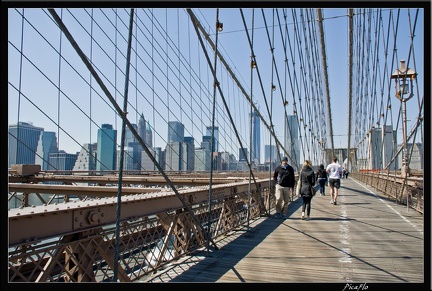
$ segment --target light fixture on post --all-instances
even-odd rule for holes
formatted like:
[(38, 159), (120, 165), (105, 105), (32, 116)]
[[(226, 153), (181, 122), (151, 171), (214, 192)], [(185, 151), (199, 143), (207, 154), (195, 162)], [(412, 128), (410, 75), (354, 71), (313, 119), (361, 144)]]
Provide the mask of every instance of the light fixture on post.
[(223, 23), (222, 23), (218, 21), (217, 20), (216, 27), (219, 32), (222, 32), (223, 30)]
[(400, 67), (391, 75), (391, 79), (395, 79), (395, 88), (396, 90), (395, 97), (401, 101), (403, 117), (403, 151), (402, 164), (401, 171), (404, 178), (409, 176), (410, 172), (408, 164), (407, 134), (407, 128), (406, 121), (407, 123), (406, 110), (406, 102), (413, 97), (413, 80), (416, 78), (417, 74), (413, 69), (407, 68), (406, 69), (405, 60), (400, 60)]

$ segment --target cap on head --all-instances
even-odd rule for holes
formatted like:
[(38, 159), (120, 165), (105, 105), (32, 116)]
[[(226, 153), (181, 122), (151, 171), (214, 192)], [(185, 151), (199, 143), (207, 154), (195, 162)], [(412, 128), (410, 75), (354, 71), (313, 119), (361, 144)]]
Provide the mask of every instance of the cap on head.
[(288, 162), (288, 158), (287, 157), (283, 157), (282, 160), (283, 161), (284, 161)]

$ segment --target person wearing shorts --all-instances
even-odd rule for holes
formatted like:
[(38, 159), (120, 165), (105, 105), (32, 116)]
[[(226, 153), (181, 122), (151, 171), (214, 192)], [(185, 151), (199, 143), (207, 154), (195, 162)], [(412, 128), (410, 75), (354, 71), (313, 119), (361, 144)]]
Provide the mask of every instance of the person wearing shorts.
[(341, 165), (337, 163), (337, 159), (338, 158), (334, 157), (332, 159), (332, 163), (327, 166), (326, 171), (329, 175), (328, 177), (329, 179), (330, 194), (331, 198), (330, 203), (336, 205), (337, 205), (338, 189), (339, 191), (340, 185), (340, 181), (343, 169), (342, 169)]

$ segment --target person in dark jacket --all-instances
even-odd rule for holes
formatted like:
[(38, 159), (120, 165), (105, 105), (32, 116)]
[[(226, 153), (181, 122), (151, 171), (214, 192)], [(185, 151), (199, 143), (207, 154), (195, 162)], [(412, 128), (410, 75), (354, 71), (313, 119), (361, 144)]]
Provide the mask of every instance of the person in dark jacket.
[(325, 185), (327, 181), (327, 174), (326, 169), (325, 169), (323, 164), (320, 164), (318, 169), (316, 173), (317, 180), (320, 187), (320, 196), (325, 196)]
[(301, 219), (304, 220), (305, 218), (305, 209), (307, 214), (306, 220), (310, 220), (311, 204), (312, 196), (313, 198), (311, 187), (314, 187), (315, 183), (315, 174), (312, 168), (312, 161), (306, 160), (303, 165), (302, 169), (300, 173), (299, 179), (301, 182), (301, 187), (300, 194), (303, 200), (302, 209)]
[(295, 182), (295, 176), (293, 167), (288, 164), (288, 158), (284, 157), (281, 162), (281, 165), (277, 166), (274, 172), (273, 178), (275, 186), (275, 190), (276, 206), (275, 204), (276, 212), (274, 218), (286, 219), (290, 197), (290, 193), (292, 193)]

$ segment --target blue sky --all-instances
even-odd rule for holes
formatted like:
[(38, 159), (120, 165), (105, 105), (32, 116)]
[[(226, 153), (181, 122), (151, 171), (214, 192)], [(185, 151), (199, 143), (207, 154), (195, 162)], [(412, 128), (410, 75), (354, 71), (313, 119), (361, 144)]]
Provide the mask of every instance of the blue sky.
[[(104, 95), (64, 36), (62, 37), (46, 12), (38, 9), (25, 9), (25, 16), (44, 35), (45, 41), (26, 22), (24, 32), (24, 53), (38, 69), (25, 60), (20, 71), (21, 18), (12, 8), (9, 12), (8, 35), (9, 43), (8, 72), (9, 85), (8, 108), (9, 125), (21, 121), (30, 121), (48, 131), (58, 131), (60, 149), (73, 153), (79, 150), (79, 144), (96, 142), (97, 126), (103, 123), (113, 124), (120, 132), (121, 122)], [(139, 51), (139, 57), (133, 55), (131, 62), (139, 70), (131, 70), (130, 81), (139, 86), (129, 86), (130, 121), (137, 124), (139, 113), (143, 113), (157, 133), (154, 137), (155, 146), (165, 147), (166, 135), (166, 120), (178, 119), (185, 124), (185, 135), (195, 136), (197, 147), (202, 133), (211, 121), (211, 98), (199, 100), (202, 95), (213, 96), (212, 79), (209, 73), (204, 73), (207, 64), (185, 9), (153, 9), (154, 19), (162, 27), (168, 26), (168, 30), (153, 40), (154, 50), (149, 49), (152, 40), (143, 38), (153, 29), (153, 35), (159, 34), (156, 28), (139, 22), (140, 46), (133, 42), (133, 47)], [(124, 23), (118, 22), (119, 35), (106, 28), (112, 25), (99, 9), (92, 12), (99, 26), (93, 25), (93, 33), (102, 47), (91, 41), (83, 27), (90, 29), (90, 9), (85, 13), (72, 9), (72, 14), (81, 21), (82, 26), (73, 19), (68, 11), (56, 9), (58, 15), (62, 13), (68, 28), (74, 36), (87, 57), (93, 61), (111, 93), (123, 107), (120, 97), (124, 91), (124, 78), (121, 73), (125, 66), (127, 30), (128, 17), (125, 10), (117, 10)], [(323, 9), (326, 49), (335, 147), (347, 147), (348, 97), (348, 24), (347, 9)], [(219, 49), (248, 93), (251, 85), (250, 50), (239, 9), (225, 9), (219, 9), (219, 21), (224, 24), (224, 30), (218, 36)], [(243, 142), (248, 143), (248, 118), (249, 106), (219, 62), (217, 66), (217, 73), (236, 122), (237, 128), (242, 134)], [(261, 9), (254, 9), (254, 51), (265, 89), (271, 82), (271, 55), (265, 32)], [(411, 129), (419, 111), (417, 97), (424, 95), (423, 82), (424, 72), (423, 13), (422, 9), (419, 14), (414, 45), (416, 68), (419, 75), (416, 96), (407, 103), (408, 130)], [(409, 55), (409, 26), (407, 10), (403, 9), (400, 14), (400, 23), (397, 35), (397, 54), (399, 59), (406, 59)], [(216, 121), (220, 123), (220, 132), (227, 132), (224, 148), (237, 154), (234, 136), (223, 107), (221, 99), (217, 99), (219, 108)], [(280, 90), (274, 92), (273, 112), (276, 135), (283, 141), (283, 108), (280, 104)], [(205, 28), (213, 30), (217, 9), (192, 9)], [(255, 73), (252, 78), (253, 98), (263, 115), (267, 116), (258, 79)], [(164, 33), (170, 35), (172, 44), (180, 46), (184, 59), (174, 57), (176, 48), (171, 48), (163, 41)], [(191, 85), (199, 83), (183, 61), (202, 69), (200, 77), (203, 87)], [(283, 63), (282, 44), (275, 37), (275, 54), (278, 62)], [(242, 9), (249, 29), (252, 25), (252, 9)], [(59, 67), (59, 58), (55, 51), (61, 49), (73, 69), (64, 62)], [(18, 89), (21, 85), (22, 91), (32, 102), (23, 99), (18, 110)], [(287, 111), (290, 115), (293, 110), (289, 87), (287, 95), (288, 102)], [(266, 9), (266, 19), (268, 26), (272, 21), (272, 9)], [(399, 104), (391, 91), (392, 108), (399, 108)], [(138, 11), (140, 19), (149, 19), (149, 12)], [(269, 135), (263, 134), (263, 144), (268, 144)], [(169, 71), (163, 63), (168, 60), (172, 63)], [(164, 57), (163, 50), (170, 50), (170, 58)], [(114, 49), (112, 43), (117, 37), (118, 51)], [(159, 71), (159, 77), (152, 76), (149, 71)], [(397, 122), (397, 111), (393, 110), (393, 122)], [(411, 24), (416, 10), (411, 9)], [(118, 60), (118, 70), (113, 63), (114, 58)], [(107, 15), (114, 16), (113, 11), (107, 10)], [(68, 98), (59, 93), (59, 86)], [(381, 52), (380, 56), (382, 63), (385, 56)], [(58, 129), (58, 123), (67, 133)], [(398, 140), (403, 138), (399, 129)], [(178, 75), (184, 75), (182, 80), (178, 79)], [(169, 109), (161, 103), (170, 104)], [(176, 70), (176, 61), (181, 69)], [(165, 91), (169, 86), (170, 95)], [(176, 98), (179, 94), (185, 98)], [(392, 83), (390, 90), (395, 90)], [(214, 56), (210, 53), (211, 62)]]

